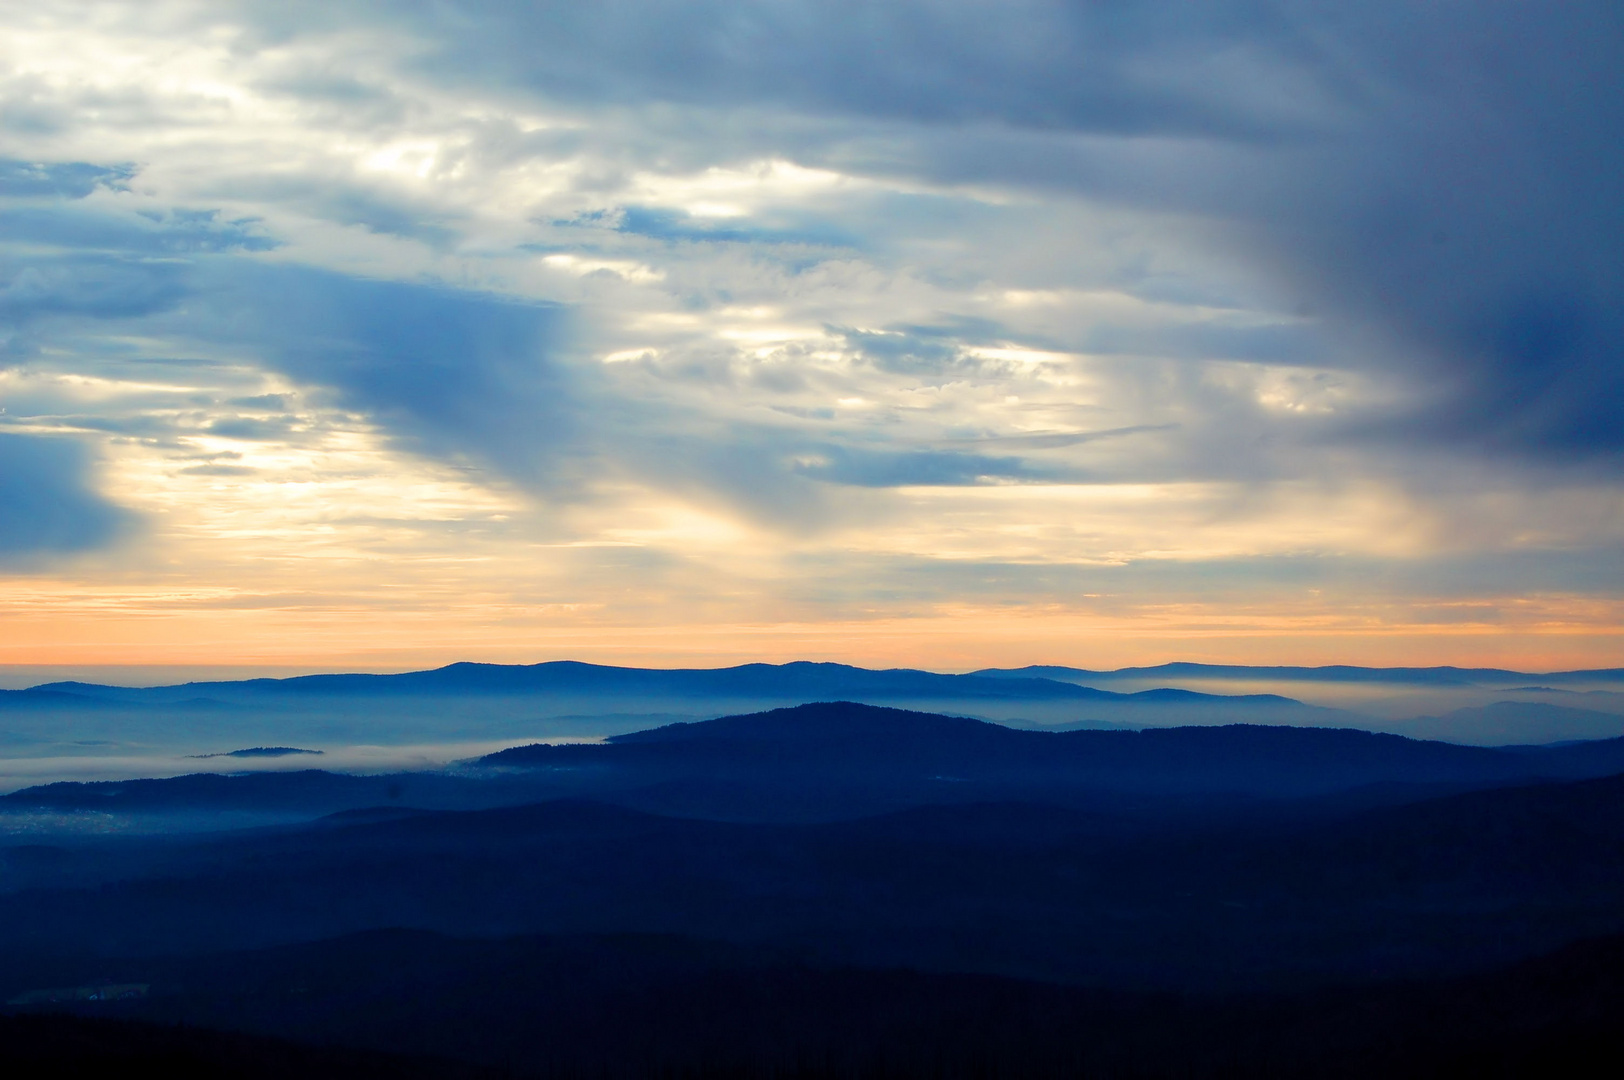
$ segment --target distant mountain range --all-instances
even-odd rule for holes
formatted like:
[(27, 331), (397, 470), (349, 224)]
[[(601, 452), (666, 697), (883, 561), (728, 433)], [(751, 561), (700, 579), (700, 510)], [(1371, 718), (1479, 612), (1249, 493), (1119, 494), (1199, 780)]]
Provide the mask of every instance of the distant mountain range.
[(1333, 664), (1319, 667), (1226, 665), (1174, 662), (1156, 666), (1098, 670), (1046, 665), (1034, 665), (1013, 669), (985, 668), (972, 674), (990, 678), (1042, 678), (1060, 681), (1183, 680), (1287, 681), (1306, 682), (1373, 683), (1431, 686), (1476, 686), (1511, 689), (1528, 687), (1530, 683), (1559, 684), (1606, 682), (1624, 682), (1624, 668), (1599, 669), (1530, 673), (1491, 668), (1460, 668), (1449, 666), (1418, 668), (1376, 668)]
[(604, 666), (570, 661), (558, 661), (527, 665), (457, 663), (433, 670), (395, 674), (331, 674), (135, 688), (62, 681), (10, 693), (17, 700), (70, 703), (79, 700), (140, 704), (171, 704), (198, 700), (247, 701), (281, 697), (332, 697), (481, 695), (522, 696), (540, 694), (720, 698), (905, 698), (1156, 702), (1199, 701), (1219, 698), (1263, 706), (1292, 703), (1289, 699), (1271, 695), (1209, 695), (1177, 690), (1157, 690), (1126, 694), (1096, 689), (1046, 677), (957, 675), (906, 669), (874, 670), (833, 663), (750, 664), (718, 669), (651, 669)]
[(79, 682), (46, 683), (24, 691), (0, 692), (0, 704), (70, 704), (85, 700), (168, 704), (310, 696), (322, 697), (575, 694), (659, 697), (752, 698), (800, 697), (805, 699), (900, 698), (1168, 702), (1239, 701), (1262, 707), (1292, 703), (1292, 699), (1269, 694), (1215, 695), (1168, 689), (1123, 694), (1082, 684), (1130, 680), (1226, 680), (1332, 682), (1540, 689), (1536, 684), (1624, 682), (1624, 668), (1532, 674), (1498, 669), (1232, 666), (1180, 663), (1102, 671), (1051, 666), (983, 670), (967, 674), (943, 674), (911, 669), (874, 670), (834, 663), (749, 664), (717, 669), (647, 669), (554, 661), (529, 665), (456, 663), (432, 670), (392, 674), (328, 674), (131, 688)]

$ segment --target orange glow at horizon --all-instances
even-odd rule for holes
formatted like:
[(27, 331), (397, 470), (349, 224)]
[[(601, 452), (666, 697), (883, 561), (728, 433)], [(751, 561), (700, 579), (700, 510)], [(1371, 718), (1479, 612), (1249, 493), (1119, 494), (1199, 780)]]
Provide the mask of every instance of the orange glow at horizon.
[(0, 623), (0, 666), (213, 666), (294, 670), (409, 670), (462, 661), (525, 663), (562, 659), (641, 667), (717, 667), (750, 662), (833, 661), (874, 668), (907, 667), (941, 671), (1048, 664), (1107, 669), (1182, 661), (1245, 665), (1318, 665), (1498, 667), (1529, 671), (1624, 667), (1624, 618), (1587, 600), (1559, 614), (1547, 607), (1497, 622), (1384, 621), (1344, 615), (1225, 614), (1181, 604), (1179, 611), (1117, 615), (992, 609), (826, 621), (616, 625), (557, 610), (491, 620), (475, 609), (406, 611), (250, 609), (112, 615), (15, 613)]

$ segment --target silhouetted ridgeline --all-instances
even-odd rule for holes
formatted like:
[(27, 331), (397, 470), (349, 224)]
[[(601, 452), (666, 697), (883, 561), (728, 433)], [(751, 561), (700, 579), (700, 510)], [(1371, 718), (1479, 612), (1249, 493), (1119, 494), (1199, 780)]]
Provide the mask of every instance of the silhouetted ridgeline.
[(1260, 796), (1307, 796), (1375, 784), (1484, 784), (1544, 777), (1594, 776), (1624, 770), (1624, 739), (1572, 747), (1497, 749), (1453, 745), (1352, 730), (1234, 725), (1124, 731), (1029, 731), (965, 719), (836, 701), (610, 737), (606, 745), (526, 746), (488, 755), (483, 763), (539, 769), (586, 768), (745, 778), (883, 779), (893, 782), (927, 778), (973, 784), (1030, 796), (1037, 792), (1227, 793)]

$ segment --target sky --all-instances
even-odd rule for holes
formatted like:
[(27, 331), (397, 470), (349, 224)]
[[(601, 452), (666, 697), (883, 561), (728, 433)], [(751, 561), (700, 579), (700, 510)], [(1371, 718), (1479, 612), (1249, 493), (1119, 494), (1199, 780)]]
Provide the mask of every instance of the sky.
[(812, 659), (957, 670), (1033, 662), (1105, 667), (1179, 659), (1239, 663), (1492, 664), (1530, 669), (1624, 666), (1624, 9), (1612, 2), (959, 2), (812, 0), (18, 3), (0, 0), (0, 665), (217, 665), (309, 670), (568, 658), (656, 666)]

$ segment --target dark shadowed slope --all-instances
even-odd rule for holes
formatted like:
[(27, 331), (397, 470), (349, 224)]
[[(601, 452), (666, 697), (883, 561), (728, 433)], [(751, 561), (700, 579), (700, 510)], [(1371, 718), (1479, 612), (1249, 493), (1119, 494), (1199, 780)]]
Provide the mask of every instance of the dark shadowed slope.
[[(1596, 939), (1539, 959), (1473, 977), (1275, 997), (1206, 998), (1107, 992), (985, 976), (806, 966), (785, 957), (681, 938), (637, 936), (463, 940), (395, 930), (271, 950), (127, 964), (120, 978), (152, 985), (152, 995), (141, 1001), (80, 1005), (83, 1014), (185, 1022), (181, 1029), (64, 1017), (0, 1021), (0, 1060), (21, 1048), (32, 1056), (149, 1053), (153, 1047), (227, 1046), (287, 1068), (285, 1044), (219, 1036), (196, 1025), (257, 1031), (310, 1042), (452, 1057), (554, 1077), (716, 1077), (983, 1080), (993, 1077), (1126, 1079), (1247, 1077), (1522, 1078), (1616, 1076), (1624, 1066), (1624, 938)], [(330, 1076), (313, 1054), (296, 1065), (299, 1076)], [(439, 1074), (391, 1057), (399, 1075)]]
[(264, 1036), (107, 1018), (60, 1015), (0, 1016), (0, 1069), (10, 1076), (32, 1080), (100, 1080), (110, 1077), (160, 1077), (169, 1080), (285, 1080), (290, 1076), (309, 1080), (500, 1080), (513, 1074), (467, 1062), (387, 1052), (302, 1044)]
[(1323, 822), (1282, 805), (1277, 819), (1162, 826), (1055, 808), (998, 806), (927, 807), (880, 818), (816, 825), (756, 825), (660, 817), (598, 804), (567, 802), (486, 811), (419, 814), (368, 824), (337, 824), (174, 847), (135, 878), (91, 888), (36, 889), (0, 896), (0, 955), (78, 953), (145, 955), (274, 945), (396, 925), (456, 934), (648, 932), (684, 934), (792, 951), (824, 962), (982, 972), (1136, 986), (1246, 987), (1463, 971), (1544, 951), (1585, 935), (1624, 932), (1624, 777), (1477, 792)]

